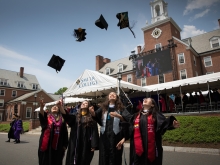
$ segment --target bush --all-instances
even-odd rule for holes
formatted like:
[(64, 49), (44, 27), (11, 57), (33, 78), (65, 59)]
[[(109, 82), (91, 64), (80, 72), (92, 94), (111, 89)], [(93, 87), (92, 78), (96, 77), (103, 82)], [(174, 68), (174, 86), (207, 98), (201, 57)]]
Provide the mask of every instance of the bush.
[(220, 128), (219, 130), (220, 122), (220, 117), (213, 117), (193, 116), (178, 116), (177, 119), (180, 123), (180, 128), (169, 131), (168, 131), (163, 135), (163, 139), (164, 141), (173, 142), (181, 142), (186, 144), (199, 143), (220, 143)]

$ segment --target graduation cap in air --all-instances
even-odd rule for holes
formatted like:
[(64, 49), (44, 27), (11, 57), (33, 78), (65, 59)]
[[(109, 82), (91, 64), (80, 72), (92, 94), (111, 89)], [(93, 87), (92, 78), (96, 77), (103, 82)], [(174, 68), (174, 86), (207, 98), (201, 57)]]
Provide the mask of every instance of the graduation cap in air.
[(104, 29), (104, 27), (107, 31), (108, 25), (108, 24), (102, 15), (102, 13), (99, 19), (95, 21), (95, 25), (102, 29)]
[(50, 60), (48, 64), (48, 66), (49, 66), (55, 69), (58, 74), (58, 70), (59, 72), (63, 66), (63, 65), (65, 61), (65, 60), (58, 56), (53, 54), (53, 55)]
[(74, 29), (74, 37), (78, 39), (76, 41), (80, 42), (85, 40), (87, 38), (84, 36), (88, 33), (84, 32), (86, 31), (86, 29), (78, 28), (79, 29)]
[(134, 33), (131, 29), (129, 23), (128, 12), (120, 12), (122, 13), (117, 13), (116, 16), (119, 20), (118, 24), (116, 25), (120, 27), (120, 29), (129, 28), (132, 33), (134, 36), (135, 39), (135, 34)]

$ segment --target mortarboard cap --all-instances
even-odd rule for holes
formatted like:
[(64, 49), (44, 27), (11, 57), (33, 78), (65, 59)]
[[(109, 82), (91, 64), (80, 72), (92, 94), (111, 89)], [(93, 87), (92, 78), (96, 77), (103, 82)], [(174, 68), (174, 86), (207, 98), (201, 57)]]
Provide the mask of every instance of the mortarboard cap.
[(86, 39), (85, 35), (88, 33), (85, 33), (85, 30), (87, 29), (77, 28), (79, 29), (74, 29), (74, 36), (78, 39), (76, 41), (80, 42), (85, 40)]
[(102, 13), (99, 19), (95, 21), (95, 25), (102, 29), (104, 29), (104, 27), (107, 31), (108, 25), (108, 24), (102, 15)]
[(116, 25), (120, 27), (120, 29), (122, 29), (128, 27), (129, 27), (129, 23), (128, 12), (124, 12), (120, 13), (117, 13), (116, 16), (119, 20), (118, 24)]
[(55, 69), (58, 74), (58, 70), (59, 72), (63, 66), (63, 65), (65, 61), (65, 60), (56, 55), (53, 54), (53, 55), (50, 60), (48, 64), (48, 66), (49, 66)]

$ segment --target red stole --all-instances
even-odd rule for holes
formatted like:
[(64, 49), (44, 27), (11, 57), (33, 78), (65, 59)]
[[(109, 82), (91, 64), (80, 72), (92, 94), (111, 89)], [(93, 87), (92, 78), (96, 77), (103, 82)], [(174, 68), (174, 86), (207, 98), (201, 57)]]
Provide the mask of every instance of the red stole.
[(140, 114), (139, 114), (135, 120), (134, 123), (134, 143), (135, 151), (138, 156), (141, 156), (143, 152), (143, 145), (141, 136), (140, 127), (139, 129)]
[(52, 148), (56, 150), (57, 150), (57, 147), (59, 136), (62, 123), (62, 118), (61, 116), (59, 120), (56, 124), (56, 122), (53, 116), (49, 114), (47, 118), (48, 121), (48, 125), (45, 131), (44, 132), (42, 139), (42, 143), (40, 149), (41, 151), (45, 151), (47, 150), (50, 137), (51, 130), (52, 126), (53, 123), (54, 125), (54, 133), (52, 143)]
[(155, 132), (154, 121), (152, 117), (152, 115), (150, 115), (147, 117), (148, 121), (147, 129), (148, 133), (148, 149), (147, 156), (151, 163), (152, 162), (153, 162), (155, 158), (155, 153), (156, 155), (155, 150)]

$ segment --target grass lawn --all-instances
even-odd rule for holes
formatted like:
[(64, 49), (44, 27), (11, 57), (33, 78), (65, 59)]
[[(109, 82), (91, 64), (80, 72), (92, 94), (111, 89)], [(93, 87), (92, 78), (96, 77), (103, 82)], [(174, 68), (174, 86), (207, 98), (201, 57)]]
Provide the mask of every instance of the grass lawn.
[[(0, 124), (0, 132), (8, 132), (10, 128), (10, 124)], [(23, 122), (23, 126), (24, 132), (30, 131), (29, 130), (29, 122)]]

